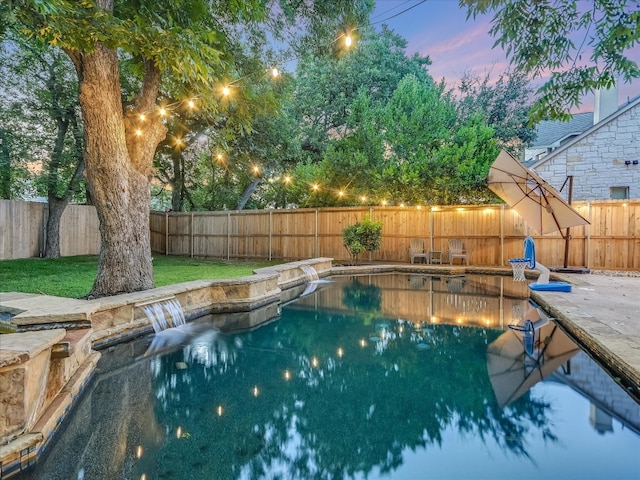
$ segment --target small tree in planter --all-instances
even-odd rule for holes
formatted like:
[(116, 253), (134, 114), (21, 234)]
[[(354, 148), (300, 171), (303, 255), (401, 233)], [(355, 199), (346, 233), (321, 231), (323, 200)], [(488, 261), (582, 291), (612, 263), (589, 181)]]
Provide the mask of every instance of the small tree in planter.
[(343, 242), (345, 247), (352, 257), (353, 264), (357, 264), (359, 254), (366, 251), (371, 252), (379, 249), (381, 244), (382, 236), (382, 222), (373, 222), (368, 214), (363, 221), (354, 224), (347, 227), (342, 230)]

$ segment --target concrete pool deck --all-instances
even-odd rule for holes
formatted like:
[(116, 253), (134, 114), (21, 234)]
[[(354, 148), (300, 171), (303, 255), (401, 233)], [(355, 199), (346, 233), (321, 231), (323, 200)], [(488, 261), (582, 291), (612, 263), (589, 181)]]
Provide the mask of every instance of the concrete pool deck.
[(636, 398), (640, 398), (640, 277), (622, 276), (612, 276), (600, 274), (554, 274), (558, 279), (570, 282), (574, 290), (570, 293), (531, 291), (531, 298), (554, 318), (580, 343), (595, 356), (599, 363), (605, 362), (615, 377), (627, 378), (633, 385), (625, 385)]

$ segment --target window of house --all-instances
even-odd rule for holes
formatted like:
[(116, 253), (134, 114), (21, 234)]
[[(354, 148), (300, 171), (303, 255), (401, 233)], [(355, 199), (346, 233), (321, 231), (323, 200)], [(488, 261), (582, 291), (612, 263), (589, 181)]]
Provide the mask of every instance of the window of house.
[(610, 187), (610, 198), (613, 199), (628, 199), (629, 197), (629, 187), (627, 186), (618, 186), (614, 187)]

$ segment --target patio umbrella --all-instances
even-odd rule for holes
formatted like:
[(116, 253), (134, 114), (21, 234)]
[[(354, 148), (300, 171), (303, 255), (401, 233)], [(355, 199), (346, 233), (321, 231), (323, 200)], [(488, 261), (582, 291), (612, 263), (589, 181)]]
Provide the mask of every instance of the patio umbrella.
[(579, 350), (575, 343), (554, 323), (550, 322), (536, 331), (536, 343), (537, 351), (531, 356), (526, 354), (524, 348), (522, 334), (512, 330), (507, 330), (488, 346), (487, 365), (490, 380), (499, 405), (503, 407), (514, 401), (539, 382), (553, 373), (575, 355)]
[(538, 175), (524, 166), (507, 152), (502, 150), (490, 169), (488, 179), (488, 187), (516, 211), (540, 234), (544, 234), (579, 225), (589, 224), (589, 222), (564, 200), (559, 192)]

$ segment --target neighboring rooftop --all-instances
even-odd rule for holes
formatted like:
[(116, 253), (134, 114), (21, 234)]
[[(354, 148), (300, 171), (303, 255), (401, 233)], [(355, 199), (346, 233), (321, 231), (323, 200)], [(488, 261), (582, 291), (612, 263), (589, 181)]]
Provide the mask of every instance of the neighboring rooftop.
[(568, 139), (581, 134), (593, 125), (594, 112), (587, 112), (574, 114), (570, 121), (547, 120), (541, 121), (536, 127), (536, 137), (530, 146), (532, 148), (557, 147), (564, 141)]

